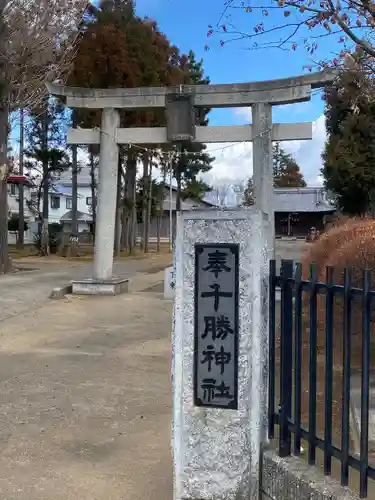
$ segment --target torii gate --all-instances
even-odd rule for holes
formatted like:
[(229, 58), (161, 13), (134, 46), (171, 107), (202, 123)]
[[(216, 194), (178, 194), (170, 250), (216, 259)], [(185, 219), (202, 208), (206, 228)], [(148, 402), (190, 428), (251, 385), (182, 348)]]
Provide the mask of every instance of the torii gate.
[[(267, 81), (236, 84), (201, 85), (187, 85), (176, 87), (159, 87), (124, 89), (96, 89), (68, 87), (47, 82), (47, 88), (50, 94), (66, 98), (67, 106), (73, 108), (102, 109), (101, 129), (69, 129), (68, 144), (100, 144), (99, 179), (94, 266), (94, 277), (85, 284), (86, 293), (117, 293), (119, 281), (112, 277), (118, 166), (118, 146), (136, 144), (161, 144), (169, 142), (194, 141), (202, 143), (237, 142), (253, 141), (253, 174), (255, 203), (270, 218), (272, 229), (269, 238), (269, 248), (274, 248), (273, 176), (272, 141), (308, 140), (312, 138), (312, 123), (272, 124), (272, 106), (309, 101), (313, 90), (334, 82), (335, 72), (325, 71), (296, 77)], [(201, 127), (194, 124), (194, 108), (216, 108), (221, 107), (252, 107), (252, 125)], [(141, 128), (120, 128), (119, 109), (141, 109), (166, 107), (167, 127)]]

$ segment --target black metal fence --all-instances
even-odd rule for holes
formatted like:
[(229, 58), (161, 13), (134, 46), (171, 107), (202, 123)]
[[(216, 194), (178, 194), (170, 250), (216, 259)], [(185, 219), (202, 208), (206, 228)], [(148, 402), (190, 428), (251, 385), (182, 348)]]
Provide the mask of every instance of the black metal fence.
[[(369, 271), (363, 271), (362, 288), (354, 287), (350, 269), (345, 269), (343, 286), (334, 283), (334, 269), (327, 267), (325, 282), (318, 282), (316, 266), (311, 266), (309, 280), (302, 280), (302, 266), (291, 261), (282, 261), (281, 272), (277, 274), (275, 261), (270, 262), (270, 338), (269, 361), (269, 435), (271, 439), (275, 437), (275, 427), (278, 426), (279, 456), (300, 455), (302, 439), (308, 443), (308, 463), (315, 466), (317, 449), (322, 449), (324, 456), (324, 474), (332, 475), (332, 459), (336, 457), (341, 463), (341, 484), (347, 487), (349, 480), (349, 468), (359, 470), (359, 491), (362, 498), (368, 497), (368, 478), (375, 479), (375, 469), (369, 465), (369, 419), (371, 324), (371, 307), (375, 291), (371, 289), (371, 276)], [(360, 309), (361, 325), (361, 392), (360, 445), (359, 456), (351, 452), (351, 433), (350, 428), (352, 336), (353, 308), (354, 302), (356, 310)], [(340, 297), (342, 316), (340, 327), (342, 331), (341, 384), (341, 395), (333, 394), (335, 309), (336, 297)], [(317, 426), (318, 334), (324, 338), (324, 424)], [(341, 445), (337, 447), (333, 441), (333, 397), (341, 399), (340, 411)], [(307, 387), (303, 387), (303, 358), (302, 353), (303, 343), (308, 350), (308, 366)], [(307, 428), (301, 423), (303, 393), (308, 388)], [(280, 322), (276, 321), (277, 290), (281, 290)], [(323, 304), (323, 321), (318, 322), (318, 302)]]

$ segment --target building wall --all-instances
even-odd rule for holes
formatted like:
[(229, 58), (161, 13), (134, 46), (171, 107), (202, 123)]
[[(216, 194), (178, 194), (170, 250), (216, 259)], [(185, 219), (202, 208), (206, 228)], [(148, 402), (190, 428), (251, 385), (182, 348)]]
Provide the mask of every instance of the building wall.
[[(165, 211), (161, 219), (160, 230), (160, 238), (170, 238), (170, 216), (169, 212)], [(157, 220), (155, 217), (151, 222), (149, 229), (149, 234), (150, 238), (157, 238)], [(138, 223), (137, 226), (137, 235), (142, 238), (143, 235), (143, 223)], [(172, 228), (176, 227), (175, 226), (176, 216), (176, 212), (172, 212)]]
[[(78, 225), (78, 231), (79, 233), (86, 232), (90, 232), (90, 225), (87, 223), (83, 221), (81, 223), (79, 220)], [(71, 233), (72, 231), (72, 223), (70, 222), (64, 222), (63, 225), (63, 232), (66, 233)]]
[[(165, 194), (163, 204), (164, 211), (169, 211), (171, 206), (173, 211), (177, 210), (176, 209), (177, 194), (175, 190), (172, 190), (172, 198), (170, 195), (170, 190), (166, 187)], [(204, 208), (206, 209), (210, 207), (205, 203), (200, 202), (195, 200), (188, 199), (186, 200), (182, 200), (181, 205), (181, 210), (189, 210), (195, 208)]]
[[(15, 184), (8, 183), (8, 209), (11, 213), (15, 214), (19, 214), (19, 185), (14, 183)], [(31, 191), (30, 186), (24, 184), (24, 212), (25, 220), (33, 219), (33, 214), (30, 210), (27, 204), (27, 200), (31, 200)]]
[[(28, 222), (28, 230), (24, 234), (24, 241), (27, 245), (33, 243), (34, 239), (34, 235), (33, 231), (32, 222), (34, 219), (34, 214), (29, 208), (26, 201), (31, 199), (31, 190), (30, 185), (24, 184), (24, 213), (25, 221)], [(8, 183), (7, 190), (8, 188), (8, 209), (11, 214), (19, 214), (19, 185), (15, 183)], [(18, 233), (10, 232), (8, 230), (8, 243), (11, 245), (16, 244), (17, 242)]]
[[(300, 236), (306, 237), (312, 226), (313, 227), (320, 231), (324, 231), (324, 217), (327, 212), (314, 212), (312, 213), (306, 212), (304, 213), (295, 213), (291, 214), (290, 232), (289, 236), (302, 237)], [(276, 236), (288, 236), (288, 213), (279, 212), (275, 214), (275, 232)]]

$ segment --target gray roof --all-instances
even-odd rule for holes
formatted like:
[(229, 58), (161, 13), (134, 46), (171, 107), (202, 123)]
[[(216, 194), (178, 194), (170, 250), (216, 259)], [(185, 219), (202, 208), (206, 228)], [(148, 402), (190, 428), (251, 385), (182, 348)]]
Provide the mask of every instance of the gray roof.
[[(78, 185), (82, 187), (90, 186), (91, 182), (90, 167), (84, 165), (78, 172), (77, 177), (77, 181)], [(71, 169), (69, 169), (63, 172), (62, 172), (57, 182), (61, 185), (69, 187), (72, 185), (72, 176)], [(97, 169), (96, 168), (95, 174), (97, 178)]]
[[(92, 215), (78, 211), (77, 210), (77, 215), (78, 221), (91, 222), (92, 222)], [(61, 218), (60, 220), (63, 222), (71, 222), (72, 220), (72, 210), (70, 210), (64, 214)]]
[(326, 200), (325, 192), (322, 187), (308, 187), (304, 188), (277, 188), (274, 190), (275, 196), (274, 203), (275, 201), (275, 212), (333, 212), (336, 208)]

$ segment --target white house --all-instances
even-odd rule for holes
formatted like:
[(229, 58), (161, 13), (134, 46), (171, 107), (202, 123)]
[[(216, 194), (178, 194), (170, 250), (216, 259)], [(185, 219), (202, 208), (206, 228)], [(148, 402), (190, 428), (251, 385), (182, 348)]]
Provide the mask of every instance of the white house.
[[(63, 172), (54, 185), (55, 192), (50, 194), (50, 222), (53, 222), (52, 217), (56, 218), (56, 222), (62, 223), (64, 232), (71, 232), (72, 222), (72, 179), (71, 170)], [(92, 196), (90, 170), (84, 166), (78, 174), (77, 184), (78, 184), (77, 190), (78, 194), (77, 206), (78, 214), (78, 232), (90, 232), (92, 223)]]
[[(72, 210), (72, 188), (55, 182), (51, 187), (49, 194), (49, 224), (54, 223), (63, 224), (63, 228), (65, 232), (71, 232)], [(80, 186), (78, 188), (77, 204), (78, 214), (78, 228), (79, 232), (89, 232), (92, 221), (92, 217), (90, 213), (91, 209), (91, 189), (89, 192)], [(85, 195), (90, 194), (90, 196)]]
[[(24, 219), (28, 226), (28, 230), (24, 234), (24, 239), (25, 243), (33, 243), (33, 234), (35, 229), (32, 224), (35, 219), (33, 211), (30, 209), (29, 204), (33, 187), (33, 184), (24, 176), (13, 174), (9, 175), (7, 180), (8, 200), (8, 210), (9, 216), (19, 213), (19, 189), (20, 184), (23, 184), (24, 200)], [(8, 242), (11, 244), (15, 244), (17, 240), (17, 233), (13, 232), (8, 232)]]
[[(54, 223), (62, 224), (63, 232), (70, 233), (72, 228), (72, 186), (71, 171), (66, 171), (52, 183), (49, 193), (49, 224)], [(78, 198), (77, 202), (78, 216), (78, 229), (79, 233), (92, 231), (92, 195), (90, 170), (85, 166), (78, 175)], [(37, 230), (38, 210), (42, 210), (42, 199), (38, 208), (33, 210), (29, 207), (36, 207), (38, 194), (34, 186), (23, 177), (24, 181), (25, 213), (25, 219), (29, 224), (29, 230), (25, 235), (25, 242), (32, 243)], [(172, 213), (172, 227), (175, 227), (177, 193), (176, 188), (166, 186), (164, 195), (163, 210), (160, 227), (160, 238), (168, 238), (170, 233), (171, 219)], [(8, 199), (10, 213), (18, 213), (18, 186), (21, 176), (10, 176), (8, 183)], [(209, 202), (190, 199), (183, 199), (181, 203), (181, 210), (188, 210), (194, 208), (207, 208), (213, 205)], [(151, 238), (157, 236), (157, 221), (154, 217), (149, 228)], [(9, 233), (9, 243), (16, 243), (16, 234)], [(143, 233), (142, 222), (136, 226), (140, 237)]]

